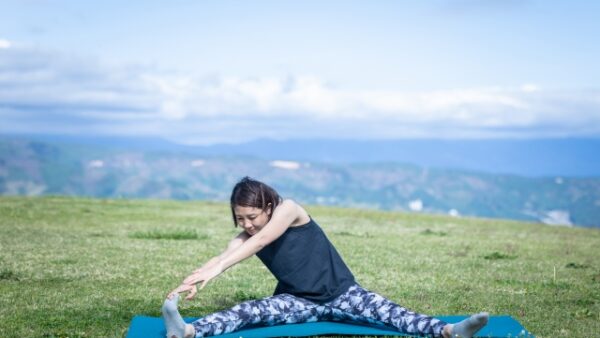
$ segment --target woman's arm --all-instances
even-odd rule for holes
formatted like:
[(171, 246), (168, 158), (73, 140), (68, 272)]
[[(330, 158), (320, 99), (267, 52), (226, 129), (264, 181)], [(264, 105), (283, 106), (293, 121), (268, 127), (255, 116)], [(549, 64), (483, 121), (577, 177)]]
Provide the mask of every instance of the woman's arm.
[(250, 236), (244, 231), (239, 234), (229, 242), (227, 248), (219, 255), (212, 258), (195, 271), (196, 272), (200, 271), (204, 269), (208, 269), (218, 263), (232, 252), (234, 251), (246, 241)]
[(183, 281), (181, 285), (172, 291), (168, 296), (169, 300), (174, 295), (178, 293), (185, 292), (190, 292), (186, 297), (187, 301), (188, 300), (193, 298), (197, 292), (197, 289), (194, 283), (189, 283), (189, 281), (201, 275), (203, 271), (208, 270), (216, 266), (222, 259), (235, 250), (245, 242), (250, 236), (244, 231), (243, 231), (230, 241), (226, 249), (219, 255), (212, 258), (195, 271)]
[(201, 272), (188, 280), (189, 284), (195, 284), (201, 282), (201, 289), (205, 286), (207, 282), (214, 278), (230, 267), (250, 257), (281, 236), (287, 229), (300, 215), (301, 210), (300, 206), (291, 200), (284, 200), (280, 205), (275, 208), (269, 222), (257, 233), (246, 240), (235, 249), (230, 252), (209, 268), (205, 269)]

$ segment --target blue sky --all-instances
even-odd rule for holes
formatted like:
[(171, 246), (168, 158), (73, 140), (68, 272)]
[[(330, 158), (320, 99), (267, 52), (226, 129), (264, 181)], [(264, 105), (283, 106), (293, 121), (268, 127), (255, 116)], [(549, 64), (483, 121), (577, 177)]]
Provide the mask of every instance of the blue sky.
[(0, 8), (0, 133), (37, 133), (157, 136), (184, 143), (240, 142), (257, 138), (358, 138), (363, 139), (427, 137), (466, 138), (600, 137), (600, 44), (596, 43), (600, 34), (600, 1), (461, 0), (457, 1), (108, 1), (99, 2), (26, 0), (1, 2)]

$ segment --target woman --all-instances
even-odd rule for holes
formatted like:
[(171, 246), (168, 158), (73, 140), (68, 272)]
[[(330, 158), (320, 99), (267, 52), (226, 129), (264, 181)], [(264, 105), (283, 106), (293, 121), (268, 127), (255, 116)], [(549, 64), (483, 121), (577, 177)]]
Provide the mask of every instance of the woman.
[[(273, 325), (328, 320), (378, 324), (394, 328), (401, 332), (423, 336), (444, 337), (471, 337), (488, 322), (488, 313), (480, 313), (455, 324), (450, 324), (428, 316), (412, 312), (375, 293), (368, 291), (357, 284), (351, 272), (319, 226), (300, 205), (290, 199), (282, 200), (276, 191), (264, 183), (245, 177), (233, 189), (230, 202), (234, 225), (243, 227), (243, 231), (232, 240), (224, 252), (210, 260), (185, 279), (182, 284), (170, 293), (164, 303), (162, 310), (168, 337), (203, 337), (232, 332), (249, 325)], [(177, 309), (179, 294), (188, 292), (186, 299), (191, 299), (196, 295), (198, 282), (201, 288), (228, 268), (256, 254), (278, 280), (274, 295), (263, 299), (250, 301), (239, 304), (230, 309), (208, 315), (189, 324), (184, 322)]]

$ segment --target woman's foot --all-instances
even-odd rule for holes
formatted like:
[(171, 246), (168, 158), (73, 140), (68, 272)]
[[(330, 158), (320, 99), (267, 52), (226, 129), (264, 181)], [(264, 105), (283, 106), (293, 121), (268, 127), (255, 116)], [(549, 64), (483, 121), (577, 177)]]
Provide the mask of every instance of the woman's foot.
[(475, 333), (477, 332), (487, 324), (490, 315), (486, 312), (482, 312), (471, 316), (456, 324), (451, 324), (449, 328), (444, 330), (446, 334), (449, 333), (449, 337), (456, 338), (456, 337), (465, 338), (472, 338)]
[(179, 299), (179, 295), (177, 294), (171, 298), (166, 299), (163, 305), (162, 310), (163, 317), (165, 324), (168, 338), (182, 338), (193, 337), (194, 330), (192, 325), (185, 323), (183, 319), (179, 313), (177, 308), (177, 304)]

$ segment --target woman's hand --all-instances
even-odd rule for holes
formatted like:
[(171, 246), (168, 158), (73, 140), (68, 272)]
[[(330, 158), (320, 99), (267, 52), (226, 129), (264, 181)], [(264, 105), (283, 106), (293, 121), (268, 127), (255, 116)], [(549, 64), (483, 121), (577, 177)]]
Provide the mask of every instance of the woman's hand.
[(193, 271), (193, 273), (184, 279), (183, 284), (192, 284), (191, 281), (195, 279), (200, 277), (202, 272), (206, 269), (205, 267), (201, 267)]
[(194, 285), (201, 282), (200, 289), (203, 289), (208, 282), (213, 279), (219, 275), (223, 272), (222, 266), (220, 263), (216, 263), (216, 264), (206, 267), (201, 268), (197, 270), (183, 281), (183, 284)]
[(199, 289), (203, 289), (208, 282), (216, 277), (222, 272), (221, 264), (215, 264), (209, 267), (204, 267), (196, 270), (189, 276), (184, 280), (182, 284), (171, 292), (167, 297), (168, 299), (172, 299), (176, 294), (181, 293), (190, 292), (185, 298), (187, 300), (191, 300), (196, 295), (198, 290), (196, 284), (202, 282)]
[(190, 300), (194, 297), (197, 292), (197, 288), (196, 285), (181, 284), (181, 285), (172, 291), (166, 296), (169, 300), (173, 298), (176, 294), (180, 293), (189, 292), (189, 293), (185, 298), (186, 300)]

